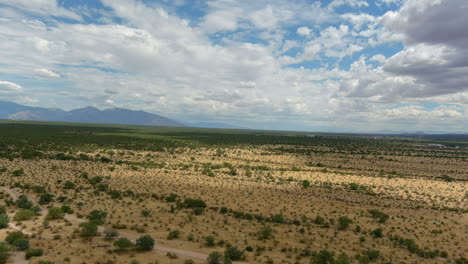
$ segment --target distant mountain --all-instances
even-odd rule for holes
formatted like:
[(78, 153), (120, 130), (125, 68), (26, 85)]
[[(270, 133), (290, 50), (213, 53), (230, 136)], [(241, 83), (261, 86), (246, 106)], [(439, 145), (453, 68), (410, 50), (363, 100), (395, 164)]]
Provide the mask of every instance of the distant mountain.
[(0, 101), (0, 119), (23, 120), (48, 121), (83, 122), (81, 123), (100, 123), (117, 124), (140, 125), (165, 126), (185, 126), (178, 122), (162, 116), (142, 111), (136, 111), (119, 108), (115, 108), (100, 110), (93, 107), (88, 107), (67, 111), (56, 108), (51, 108), (31, 107), (9, 102)]
[(223, 123), (219, 123), (203, 122), (197, 122), (195, 123), (183, 123), (187, 126), (191, 127), (208, 128), (213, 128), (230, 129), (249, 129), (247, 128), (241, 127)]

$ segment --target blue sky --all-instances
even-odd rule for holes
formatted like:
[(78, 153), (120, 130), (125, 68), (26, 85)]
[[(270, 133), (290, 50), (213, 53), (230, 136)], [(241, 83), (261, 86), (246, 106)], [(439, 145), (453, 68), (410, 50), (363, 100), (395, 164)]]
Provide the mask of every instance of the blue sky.
[(36, 0), (0, 0), (0, 99), (29, 105), (70, 109), (91, 105), (100, 108), (120, 107), (157, 113), (184, 122), (222, 122), (251, 128), (292, 130), (361, 132), (392, 131), (466, 132), (468, 125), (468, 63), (467, 2), (462, 0), (327, 0), (322, 1), (300, 0), (260, 0), (256, 1), (236, 0), (162, 0), (158, 1), (146, 0)]

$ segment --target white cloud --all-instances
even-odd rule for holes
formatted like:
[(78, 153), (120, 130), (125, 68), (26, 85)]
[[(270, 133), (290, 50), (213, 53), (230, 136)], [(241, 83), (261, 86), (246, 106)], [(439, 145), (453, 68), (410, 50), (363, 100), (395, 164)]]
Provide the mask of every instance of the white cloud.
[(333, 0), (328, 6), (328, 8), (332, 9), (338, 7), (346, 5), (349, 6), (356, 8), (361, 7), (366, 7), (370, 5), (366, 2), (368, 1), (360, 0)]
[(24, 88), (19, 85), (12, 82), (6, 81), (0, 81), (0, 92), (4, 92), (8, 93), (13, 92), (22, 92)]
[(60, 75), (50, 70), (43, 68), (39, 69), (36, 69), (34, 72), (39, 76), (45, 78), (60, 78)]
[(59, 6), (56, 0), (2, 0), (2, 4), (5, 4), (24, 11), (45, 16), (53, 16), (66, 18), (75, 20), (80, 21), (82, 20), (81, 16), (65, 8)]
[(386, 61), (386, 57), (384, 55), (380, 54), (377, 54), (373, 56), (369, 59), (372, 61), (378, 62), (381, 63), (385, 63)]
[(304, 26), (302, 27), (297, 28), (297, 32), (296, 30), (297, 34), (298, 34), (302, 36), (309, 36), (311, 32), (311, 29), (307, 27)]
[[(50, 16), (42, 19), (25, 11), (20, 15), (0, 7), (0, 14), (8, 15), (0, 19), (0, 57), (5, 67), (0, 68), (0, 76), (22, 76), (22, 86), (31, 87), (27, 82), (32, 72), (44, 78), (32, 78), (35, 87), (28, 90), (28, 98), (49, 103), (53, 98), (67, 107), (88, 104), (104, 107), (112, 105), (161, 113), (170, 117), (188, 119), (195, 117), (226, 119), (241, 118), (256, 124), (264, 121), (269, 128), (283, 120), (293, 120), (299, 124), (330, 126), (334, 123), (359, 130), (367, 119), (384, 126), (379, 120), (400, 120), (405, 112), (410, 116), (406, 121), (416, 120), (423, 116), (427, 126), (442, 120), (467, 120), (460, 116), (468, 103), (468, 92), (460, 87), (466, 87), (466, 53), (461, 48), (464, 42), (439, 36), (433, 42), (426, 33), (413, 32), (413, 27), (397, 22), (400, 18), (421, 28), (423, 32), (430, 31), (430, 27), (418, 22), (406, 8), (410, 1), (420, 4), (421, 0), (407, 0), (401, 10), (378, 17), (361, 12), (338, 15), (326, 6), (322, 7), (319, 2), (274, 0), (244, 1), (213, 0), (206, 2), (206, 13), (196, 21), (189, 21), (177, 16), (175, 11), (163, 9), (160, 5), (147, 5), (143, 1), (121, 0), (102, 0), (109, 9), (99, 23), (65, 23)], [(428, 101), (460, 104), (460, 108), (442, 108), (431, 113), (422, 108), (388, 110), (393, 104)], [(404, 40), (405, 48), (392, 57), (374, 53), (380, 44)], [(15, 98), (24, 89), (16, 84), (1, 80), (0, 91), (11, 91), (1, 98)], [(50, 78), (62, 77), (64, 85), (60, 90), (50, 86)], [(366, 7), (364, 1), (352, 1), (349, 5), (356, 7)], [(344, 70), (341, 63), (346, 63), (345, 56), (352, 60), (349, 70)], [(418, 15), (427, 22), (426, 16), (431, 10)], [(366, 55), (355, 58), (358, 52)], [(443, 25), (433, 25), (429, 25), (443, 29)], [(455, 18), (463, 24), (464, 18)], [(442, 8), (436, 4), (430, 8)]]

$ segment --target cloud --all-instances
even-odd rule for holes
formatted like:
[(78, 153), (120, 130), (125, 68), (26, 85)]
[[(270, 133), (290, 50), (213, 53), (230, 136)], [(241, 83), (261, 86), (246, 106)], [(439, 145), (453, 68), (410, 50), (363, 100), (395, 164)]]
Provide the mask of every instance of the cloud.
[(307, 27), (303, 27), (305, 26), (297, 28), (297, 32), (296, 30), (297, 34), (298, 34), (302, 36), (306, 36), (310, 35), (311, 31), (311, 29)]
[(370, 5), (366, 2), (368, 1), (360, 0), (333, 0), (328, 6), (328, 8), (333, 9), (342, 6), (346, 5), (349, 6), (356, 8), (369, 6)]
[(39, 69), (36, 69), (34, 72), (39, 76), (45, 78), (60, 78), (60, 75), (50, 70), (43, 68)]
[(17, 92), (22, 92), (24, 88), (19, 85), (12, 82), (6, 81), (0, 81), (0, 92), (12, 93)]
[(72, 11), (60, 6), (59, 5), (56, 0), (3, 0), (2, 3), (23, 11), (41, 15), (46, 16), (53, 16), (66, 18), (75, 20), (80, 21), (82, 20), (81, 16)]
[(385, 63), (386, 61), (386, 57), (384, 55), (380, 54), (377, 54), (373, 56), (369, 59), (372, 61), (378, 62), (381, 63)]
[[(368, 5), (363, 1), (333, 1), (337, 9), (307, 0), (288, 1), (276, 0), (240, 1), (211, 0), (192, 6), (197, 12), (188, 15), (179, 10), (179, 5), (190, 4), (181, 0), (175, 7), (172, 1), (157, 4), (136, 0), (101, 0), (106, 9), (91, 11), (91, 6), (67, 9), (53, 1), (38, 0), (42, 7), (20, 5), (17, 11), (9, 5), (0, 5), (0, 57), (5, 67), (0, 67), (0, 78), (6, 80), (21, 80), (21, 85), (27, 88), (29, 98), (48, 105), (66, 108), (87, 105), (123, 107), (160, 113), (176, 119), (207, 118), (244, 120), (263, 128), (283, 128), (284, 119), (295, 124), (294, 128), (309, 129), (338, 126), (359, 130), (368, 119), (382, 127), (422, 119), (427, 128), (439, 122), (465, 121), (463, 109), (468, 109), (468, 100), (466, 63), (467, 53), (463, 35), (454, 37), (453, 30), (463, 30), (438, 13), (452, 12), (452, 3), (442, 1), (411, 0), (389, 7), (382, 4), (381, 9), (392, 10), (382, 16), (368, 7), (364, 13), (357, 9)], [(20, 101), (16, 94), (25, 89), (17, 84), (1, 81), (0, 91), (10, 90), (1, 97)], [(454, 108), (441, 108), (435, 112), (419, 107), (417, 103), (428, 101), (459, 105)], [(68, 11), (78, 14), (73, 23), (54, 14)], [(452, 19), (466, 25), (464, 18), (457, 11)], [(436, 27), (440, 36), (430, 39), (430, 27)], [(395, 110), (402, 103), (417, 106)], [(429, 16), (440, 20), (433, 23)], [(54, 78), (60, 78), (60, 88)], [(87, 21), (77, 20), (82, 16)], [(442, 34), (446, 26), (447, 34)], [(41, 77), (36, 79), (31, 73)]]

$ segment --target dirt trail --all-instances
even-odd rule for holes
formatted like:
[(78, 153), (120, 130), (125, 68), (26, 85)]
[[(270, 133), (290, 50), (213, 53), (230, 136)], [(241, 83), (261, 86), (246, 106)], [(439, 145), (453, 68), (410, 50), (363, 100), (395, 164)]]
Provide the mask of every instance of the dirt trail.
[[(167, 242), (167, 240), (155, 239), (155, 245), (154, 250), (157, 254), (161, 255), (165, 255), (169, 252), (177, 254), (180, 257), (184, 257), (203, 262), (206, 262), (208, 255), (202, 253), (176, 248), (161, 245)], [(141, 235), (134, 232), (126, 231), (119, 231), (120, 237), (126, 237), (134, 242)], [(87, 221), (80, 218), (73, 214), (66, 214), (64, 218), (70, 222), (78, 224)], [(1, 189), (10, 195), (12, 199), (16, 200), (21, 194), (15, 190), (7, 187), (0, 187), (0, 191)], [(17, 256), (24, 252), (17, 252), (15, 256), (15, 263), (23, 264), (30, 263), (24, 259), (24, 254), (22, 260)], [(19, 227), (11, 223), (10, 224), (10, 228), (16, 230), (21, 231), (26, 234), (31, 235), (32, 233), (24, 231)], [(99, 225), (99, 232), (103, 233), (106, 228)], [(43, 212), (42, 217), (45, 217), (45, 208), (41, 207)], [(235, 264), (246, 264), (243, 262), (232, 262)], [(28, 196), (28, 198), (34, 201), (35, 200)]]
[(8, 262), (6, 263), (23, 264), (28, 264), (29, 262), (29, 260), (26, 260), (25, 256), (25, 252), (21, 251), (16, 251), (18, 252), (14, 252), (12, 256)]

